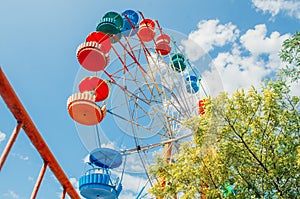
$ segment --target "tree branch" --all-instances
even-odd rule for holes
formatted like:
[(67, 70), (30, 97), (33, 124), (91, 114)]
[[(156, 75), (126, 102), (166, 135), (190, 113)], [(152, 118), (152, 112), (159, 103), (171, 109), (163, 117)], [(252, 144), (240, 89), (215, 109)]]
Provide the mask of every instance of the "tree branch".
[(242, 174), (237, 167), (234, 166), (234, 167), (238, 174), (247, 184), (249, 188), (254, 190), (256, 197), (261, 198), (262, 198), (260, 193), (259, 192), (256, 188), (257, 187), (255, 187), (249, 182), (248, 181)]

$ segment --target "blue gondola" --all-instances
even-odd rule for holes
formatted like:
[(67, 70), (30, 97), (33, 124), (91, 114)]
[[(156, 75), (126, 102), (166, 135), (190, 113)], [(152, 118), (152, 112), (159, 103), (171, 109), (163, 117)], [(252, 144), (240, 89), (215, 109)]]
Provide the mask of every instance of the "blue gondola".
[[(133, 36), (135, 33), (135, 31), (131, 30), (134, 28), (132, 27), (138, 28), (138, 25), (139, 17), (138, 13), (132, 10), (126, 10), (122, 13), (123, 23), (122, 34), (125, 36)], [(129, 19), (130, 21), (130, 22), (128, 21)]]
[(122, 158), (121, 154), (117, 151), (109, 148), (97, 148), (91, 152), (89, 158), (90, 162), (89, 163), (93, 168), (86, 171), (84, 175), (80, 177), (79, 182), (79, 187), (80, 193), (84, 198), (89, 199), (117, 199), (122, 191), (122, 176), (121, 180), (118, 178), (114, 180), (111, 175), (110, 170), (119, 167), (122, 163)]
[(193, 94), (198, 92), (199, 90), (199, 83), (200, 79), (198, 77), (191, 75), (187, 77), (186, 78), (186, 88), (188, 93), (192, 93)]

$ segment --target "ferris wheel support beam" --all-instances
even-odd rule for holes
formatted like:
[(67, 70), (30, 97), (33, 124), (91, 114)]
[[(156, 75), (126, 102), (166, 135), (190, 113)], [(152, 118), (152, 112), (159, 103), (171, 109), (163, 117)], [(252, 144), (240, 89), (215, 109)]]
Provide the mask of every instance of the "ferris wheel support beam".
[(180, 137), (171, 139), (161, 142), (153, 144), (148, 145), (146, 146), (134, 148), (128, 149), (122, 151), (120, 152), (124, 155), (128, 155), (139, 152), (140, 151), (146, 151), (154, 148), (159, 147), (168, 143), (171, 143), (176, 142), (180, 140), (188, 137), (193, 136), (193, 133), (189, 133)]
[[(165, 160), (167, 164), (169, 164), (171, 159), (172, 153), (172, 149), (171, 142), (169, 142), (165, 144), (164, 148), (165, 156)], [(163, 190), (166, 186), (166, 177), (164, 176), (158, 178), (158, 184), (159, 182)], [(177, 195), (175, 193), (174, 198), (177, 199)], [(163, 199), (163, 197), (158, 197), (158, 199)]]
[[(58, 162), (41, 135), (23, 105), (3, 72), (0, 66), (0, 94), (7, 106), (18, 122), (22, 123), (22, 127), (24, 131), (35, 147), (44, 161), (51, 170), (57, 179), (72, 199), (80, 199), (80, 197), (74, 188)], [(15, 140), (17, 135), (15, 135), (13, 139)], [(1, 159), (2, 162), (2, 156)]]
[(127, 72), (128, 70), (128, 66), (127, 68), (126, 64), (122, 59), (120, 55), (117, 51), (113, 45), (112, 48), (114, 52), (117, 56), (119, 60), (122, 64), (126, 70)]
[(158, 21), (159, 20), (155, 20), (156, 23), (160, 32), (160, 34), (163, 34), (162, 29)]
[[(118, 41), (118, 42), (122, 47), (134, 61), (139, 67), (142, 71), (146, 73), (146, 70), (142, 67), (133, 53), (133, 51), (131, 52), (129, 52), (124, 44), (115, 36), (113, 36), (114, 39)], [(127, 65), (126, 67), (126, 63), (125, 66), (122, 60), (122, 63), (127, 70), (128, 70)], [(116, 55), (120, 58), (118, 59), (121, 59), (118, 54)]]

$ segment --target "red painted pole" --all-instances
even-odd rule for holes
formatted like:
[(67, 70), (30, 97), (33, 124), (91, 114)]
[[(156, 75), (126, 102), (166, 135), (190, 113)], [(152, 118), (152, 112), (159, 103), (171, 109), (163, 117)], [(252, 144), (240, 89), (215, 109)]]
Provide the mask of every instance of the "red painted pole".
[(37, 195), (37, 193), (41, 184), (43, 178), (47, 168), (48, 164), (49, 163), (45, 162), (44, 163), (41, 169), (38, 177), (34, 188), (31, 196), (31, 199), (35, 199)]
[(4, 150), (3, 151), (3, 152), (0, 159), (0, 172), (2, 168), (2, 166), (3, 166), (8, 155), (18, 135), (22, 126), (22, 123), (20, 122), (18, 122), (12, 134), (11, 135), (9, 140)]
[(65, 199), (66, 191), (66, 189), (64, 187), (62, 194), (61, 199)]

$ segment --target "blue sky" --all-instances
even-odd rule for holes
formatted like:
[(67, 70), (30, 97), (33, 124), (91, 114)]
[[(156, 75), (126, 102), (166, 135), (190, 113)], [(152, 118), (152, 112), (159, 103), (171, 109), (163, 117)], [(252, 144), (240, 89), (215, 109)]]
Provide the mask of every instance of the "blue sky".
[[(80, 66), (77, 61), (75, 52), (78, 45), (85, 39), (86, 35), (95, 30), (96, 25), (103, 14), (109, 11), (122, 12), (127, 9), (140, 10), (147, 17), (159, 20), (161, 26), (182, 33), (202, 47), (210, 56), (217, 72), (221, 77), (224, 90), (231, 92), (240, 87), (258, 86), (264, 78), (272, 76), (282, 64), (278, 58), (278, 52), (282, 41), (290, 37), (300, 26), (300, 2), (295, 0), (187, 0), (183, 1), (159, 0), (144, 0), (140, 1), (126, 0), (119, 1), (105, 0), (75, 1), (66, 0), (62, 1), (55, 0), (49, 1), (28, 0), (24, 1), (11, 0), (2, 2), (0, 8), (0, 65), (10, 81), (45, 140), (68, 176), (75, 183), (83, 172), (84, 167), (83, 160), (88, 152), (82, 143), (77, 133), (73, 120), (69, 117), (66, 107), (66, 100), (72, 94), (74, 81)], [(24, 199), (29, 198), (39, 172), (42, 162), (30, 143), (24, 132), (21, 132), (0, 175), (0, 198), (9, 199)], [(15, 125), (15, 121), (1, 99), (0, 104), (0, 151), (2, 151)], [(56, 196), (61, 192), (60, 187), (48, 169), (39, 193), (38, 198), (60, 198)], [(125, 190), (121, 198), (132, 198), (137, 192), (140, 187), (135, 187), (132, 183), (126, 182)], [(190, 48), (190, 58), (199, 56), (197, 49)], [(299, 95), (299, 85), (293, 85), (294, 93)], [(140, 178), (128, 177), (129, 182)], [(213, 81), (207, 72), (207, 81)]]

